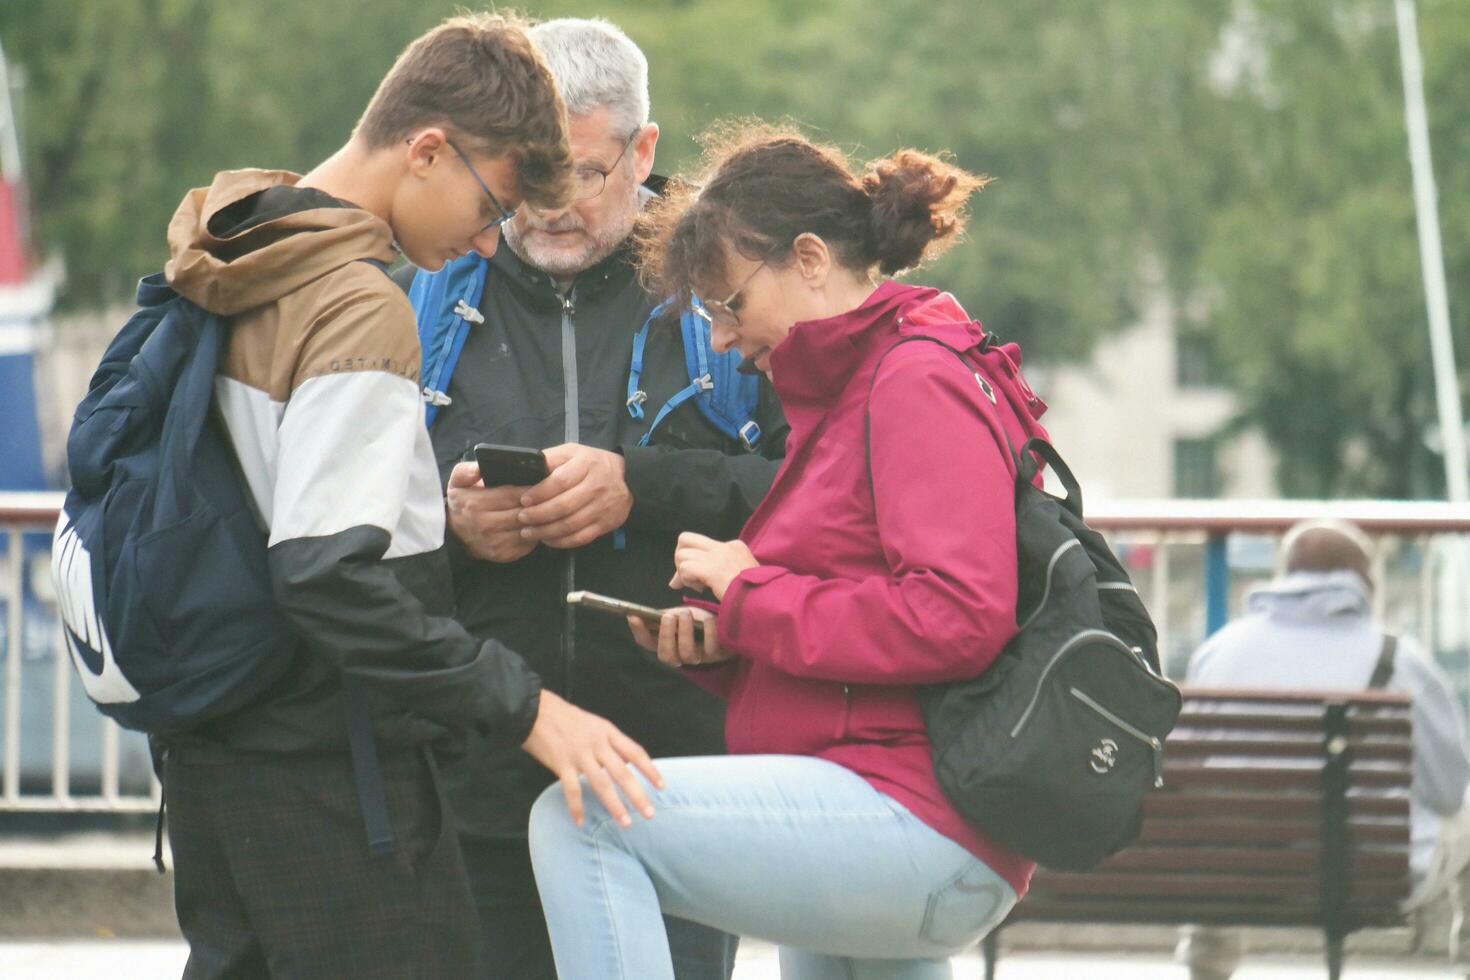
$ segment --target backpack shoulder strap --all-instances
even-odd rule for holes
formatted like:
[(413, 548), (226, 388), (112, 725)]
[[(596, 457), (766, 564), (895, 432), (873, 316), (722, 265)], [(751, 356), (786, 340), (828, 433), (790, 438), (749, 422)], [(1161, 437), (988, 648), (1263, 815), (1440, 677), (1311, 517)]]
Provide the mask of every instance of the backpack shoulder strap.
[(641, 382), (647, 341), (652, 325), (666, 312), (671, 300), (665, 300), (654, 308), (634, 336), (629, 376), (627, 384), (627, 397), (625, 405), (631, 417), (636, 420), (642, 420), (645, 415), (643, 406), (647, 399), (647, 392), (642, 389)]
[(447, 390), (471, 325), (485, 322), (479, 309), (488, 276), (489, 262), (474, 252), (447, 264), (437, 272), (418, 271), (410, 288), (409, 299), (414, 309), (422, 356), (421, 379), (426, 407), (426, 424), (431, 427), (440, 408), (451, 403)]
[[(689, 384), (672, 396), (657, 412), (638, 444), (647, 446), (655, 429), (678, 406), (692, 398), (709, 421), (728, 436), (739, 439), (748, 451), (758, 446), (762, 431), (754, 418), (759, 399), (759, 379), (738, 373), (739, 355), (734, 350), (721, 354), (713, 352), (709, 318), (697, 296), (679, 318)], [(635, 335), (627, 391), (626, 408), (634, 419), (643, 419), (647, 394), (640, 386), (647, 340), (653, 324), (669, 310), (670, 300), (658, 305)]]
[[(224, 319), (181, 296), (172, 306), (156, 337), (170, 338), (184, 355), (177, 373), (171, 378), (160, 437), (160, 473), (156, 490), (158, 508), (178, 509), (198, 495), (192, 463), (196, 448), (214, 407), (215, 376), (227, 341)], [(149, 352), (146, 346), (139, 356), (145, 358)], [(233, 465), (235, 458), (232, 451), (229, 455)]]
[(680, 321), (685, 343), (686, 363), (693, 379), (696, 368), (713, 383), (698, 399), (698, 405), (708, 419), (724, 432), (740, 440), (745, 449), (753, 451), (757, 448), (762, 434), (759, 424), (755, 420), (760, 394), (760, 377), (756, 374), (742, 374), (739, 369), (743, 358), (737, 350), (729, 350), (722, 354), (713, 351), (711, 323), (701, 304)]
[(1381, 650), (1368, 684), (1368, 690), (1379, 690), (1385, 688), (1393, 673), (1397, 642), (1396, 636), (1385, 633), (1382, 642)]

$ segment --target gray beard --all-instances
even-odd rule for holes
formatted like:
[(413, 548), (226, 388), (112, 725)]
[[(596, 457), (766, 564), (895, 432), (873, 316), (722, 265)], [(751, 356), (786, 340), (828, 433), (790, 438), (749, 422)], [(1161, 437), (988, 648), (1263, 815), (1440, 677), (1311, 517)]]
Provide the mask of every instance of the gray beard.
[[(504, 241), (518, 257), (529, 265), (555, 278), (570, 278), (598, 264), (612, 254), (631, 233), (638, 214), (639, 190), (635, 185), (631, 190), (620, 220), (610, 225), (599, 234), (594, 235), (576, 252), (541, 247), (524, 239), (511, 223), (504, 227)], [(569, 214), (564, 216), (552, 227), (558, 230), (576, 229), (586, 231), (581, 220)], [(528, 230), (535, 230), (536, 217), (528, 214)]]

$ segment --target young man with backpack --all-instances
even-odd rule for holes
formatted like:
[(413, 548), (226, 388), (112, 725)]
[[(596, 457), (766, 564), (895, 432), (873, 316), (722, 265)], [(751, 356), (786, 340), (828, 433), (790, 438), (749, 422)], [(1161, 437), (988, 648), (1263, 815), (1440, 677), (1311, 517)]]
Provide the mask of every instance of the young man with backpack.
[[(675, 604), (669, 557), (681, 530), (733, 536), (767, 491), (783, 454), (786, 426), (767, 382), (735, 371), (740, 357), (711, 350), (708, 322), (693, 313), (651, 315), (660, 302), (638, 283), (626, 243), (640, 208), (663, 184), (652, 172), (658, 127), (648, 121), (647, 62), (634, 43), (606, 21), (555, 20), (529, 31), (567, 99), (577, 190), (568, 208), (524, 208), (506, 227), (506, 245), (486, 262), (470, 255), (436, 274), (419, 273), (409, 293), (419, 317), (433, 445), (447, 490), (454, 588), (460, 618), (476, 636), (495, 637), (523, 654), (547, 688), (609, 719), (658, 756), (722, 754), (724, 706), (635, 646), (623, 619), (576, 611), (562, 601), (569, 590), (589, 590), (657, 607)], [(481, 976), (542, 980), (556, 977), (525, 838), (529, 809), (548, 777), (526, 756), (482, 741), (446, 773), (483, 932)], [(667, 922), (680, 980), (724, 979), (733, 966), (734, 938), (680, 919)], [(535, 487), (485, 487), (466, 450), (481, 442), (544, 449), (552, 475)]]
[[(186, 195), (169, 226), (170, 263), (139, 290), (144, 308), (119, 335), (79, 410), (68, 448), (76, 484), (58, 529), (56, 567), (73, 655), (102, 710), (157, 736), (175, 865), (176, 913), (191, 950), (186, 977), (469, 976), (475, 957), (473, 908), (457, 843), (443, 805), (434, 752), (470, 733), (483, 742), (529, 753), (563, 779), (574, 814), (581, 814), (579, 776), (618, 807), (617, 782), (633, 807), (650, 814), (628, 763), (658, 782), (645, 753), (611, 725), (547, 692), (519, 656), (496, 641), (471, 638), (452, 618), (444, 549), (444, 513), (417, 382), (420, 357), (411, 308), (383, 270), (397, 248), (421, 267), (434, 268), (470, 252), (494, 254), (502, 225), (522, 206), (556, 206), (571, 196), (564, 102), (520, 25), (497, 15), (467, 15), (450, 19), (411, 44), (388, 73), (346, 145), (304, 177), (279, 171), (231, 170)], [(139, 492), (152, 501), (141, 516), (182, 512), (180, 502), (211, 478), (219, 499), (235, 496), (234, 564), (208, 560), (218, 542), (185, 519), (138, 539), (119, 556), (107, 509), (116, 517)], [(203, 367), (183, 374), (170, 394), (155, 456), (109, 442), (109, 436), (142, 429), (162, 378), (128, 366), (171, 362)], [(240, 658), (215, 664), (209, 642), (188, 644), (191, 632), (238, 642)], [(256, 589), (256, 615), (225, 617), (238, 595)], [(144, 663), (150, 634), (178, 663)], [(198, 449), (179, 453), (178, 429), (193, 425)], [(189, 345), (219, 344), (217, 367)], [(229, 669), (243, 663), (235, 679), (241, 691), (219, 690)], [(137, 353), (117, 348), (153, 328)], [(145, 598), (118, 610), (119, 589)], [(178, 669), (180, 686), (161, 684), (164, 668)], [(293, 648), (264, 657), (261, 644)], [(126, 465), (141, 476), (118, 482)]]

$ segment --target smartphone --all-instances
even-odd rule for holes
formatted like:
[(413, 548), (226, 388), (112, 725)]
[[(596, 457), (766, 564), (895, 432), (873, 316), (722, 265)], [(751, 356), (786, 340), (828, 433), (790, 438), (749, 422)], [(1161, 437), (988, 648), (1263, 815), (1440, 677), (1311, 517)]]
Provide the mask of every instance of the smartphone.
[(483, 484), (487, 487), (508, 486), (531, 486), (539, 483), (549, 476), (549, 468), (543, 453), (536, 449), (481, 443), (474, 446), (474, 452), (481, 474)]
[[(662, 617), (662, 611), (652, 607), (585, 591), (575, 591), (567, 594), (566, 599), (567, 604), (622, 618), (633, 616), (643, 620), (656, 634)], [(694, 635), (697, 642), (703, 643), (703, 624), (697, 619), (694, 623)]]

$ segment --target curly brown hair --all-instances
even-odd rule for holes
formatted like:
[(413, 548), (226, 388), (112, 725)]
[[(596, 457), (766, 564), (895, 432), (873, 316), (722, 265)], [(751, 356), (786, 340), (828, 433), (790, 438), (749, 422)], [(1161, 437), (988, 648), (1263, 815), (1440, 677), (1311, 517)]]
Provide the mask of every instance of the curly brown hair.
[(552, 74), (524, 31), (530, 24), (513, 14), (476, 13), (451, 17), (409, 44), (385, 77), (352, 134), (372, 149), (391, 146), (423, 126), (440, 125), (470, 153), (511, 158), (522, 198), (535, 207), (553, 208), (565, 205), (574, 194), (573, 163), (568, 141), (566, 109)]
[(875, 268), (887, 276), (919, 265), (953, 245), (965, 228), (967, 199), (990, 179), (972, 174), (939, 156), (907, 148), (868, 164), (859, 177), (839, 149), (809, 140), (794, 124), (747, 120), (718, 124), (701, 138), (705, 151), (698, 177), (681, 181), (643, 213), (633, 236), (644, 281), (653, 292), (687, 301), (696, 289), (727, 286), (727, 250), (775, 265), (784, 263), (796, 238), (807, 231), (822, 237), (841, 265), (869, 276)]

